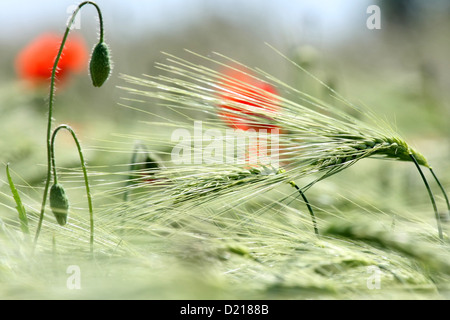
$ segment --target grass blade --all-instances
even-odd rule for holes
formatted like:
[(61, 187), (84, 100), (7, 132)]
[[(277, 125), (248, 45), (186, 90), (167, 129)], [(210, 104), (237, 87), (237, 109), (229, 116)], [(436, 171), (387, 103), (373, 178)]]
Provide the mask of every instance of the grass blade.
[(28, 220), (25, 209), (23, 205), (19, 194), (12, 180), (9, 169), (9, 164), (7, 164), (6, 167), (7, 178), (9, 183), (10, 189), (13, 195), (14, 199), (16, 203), (16, 207), (19, 217), (21, 229), (24, 234), (29, 234)]

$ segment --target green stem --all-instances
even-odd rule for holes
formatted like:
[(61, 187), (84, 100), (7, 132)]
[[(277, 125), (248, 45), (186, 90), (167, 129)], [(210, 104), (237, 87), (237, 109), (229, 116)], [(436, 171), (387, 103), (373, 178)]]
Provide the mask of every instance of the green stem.
[(446, 201), (448, 212), (449, 215), (450, 213), (450, 206), (449, 199), (445, 190), (442, 184), (441, 184), (439, 180), (432, 169), (433, 168), (429, 168), (429, 169), (437, 183), (443, 194)]
[(89, 184), (87, 172), (86, 165), (80, 143), (77, 138), (75, 133), (71, 127), (67, 125), (59, 125), (53, 132), (51, 139), (51, 159), (54, 175), (54, 182), (56, 185), (57, 181), (54, 148), (54, 144), (56, 136), (60, 129), (64, 129), (70, 132), (75, 142), (77, 147), (81, 165), (82, 167), (87, 198), (90, 216), (90, 247), (91, 255), (93, 255), (94, 235), (94, 220), (92, 200)]
[(55, 82), (57, 67), (62, 54), (63, 49), (67, 39), (68, 35), (78, 13), (83, 6), (89, 4), (93, 5), (96, 9), (98, 13), (99, 18), (100, 30), (100, 42), (103, 41), (103, 37), (104, 33), (103, 28), (103, 20), (102, 15), (100, 9), (97, 4), (91, 1), (84, 1), (78, 5), (77, 9), (73, 12), (72, 16), (66, 28), (61, 44), (52, 69), (50, 88), (49, 105), (48, 115), (47, 134), (47, 170), (46, 181), (41, 207), (39, 219), (34, 240), (34, 247), (35, 247), (40, 233), (44, 216), (46, 203), (51, 177), (51, 128), (52, 124), (53, 108), (55, 89)]
[(319, 235), (316, 219), (314, 213), (310, 204), (305, 195), (295, 182), (291, 181), (290, 182), (290, 183), (299, 193), (302, 197), (304, 201), (311, 216), (315, 233), (317, 235)]
[(439, 213), (438, 212), (435, 200), (433, 194), (424, 174), (423, 173), (414, 155), (410, 154), (411, 159), (412, 159), (416, 166), (424, 182), (426, 188), (428, 192), (435, 214), (435, 216), (437, 223), (439, 237), (442, 241), (443, 239), (443, 235), (442, 230)]

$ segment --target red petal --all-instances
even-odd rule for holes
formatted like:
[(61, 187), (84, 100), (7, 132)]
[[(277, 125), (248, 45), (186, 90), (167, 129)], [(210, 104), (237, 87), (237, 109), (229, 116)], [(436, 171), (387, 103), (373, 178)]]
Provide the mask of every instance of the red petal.
[[(226, 103), (219, 105), (224, 110), (219, 113), (229, 127), (236, 129), (246, 130), (251, 128), (256, 130), (276, 128), (276, 126), (255, 123), (255, 120), (251, 120), (244, 115), (259, 116), (249, 108), (244, 107), (246, 106), (255, 107), (264, 109), (265, 112), (276, 113), (279, 111), (280, 107), (278, 103), (278, 94), (275, 88), (269, 84), (261, 81), (252, 77), (248, 71), (240, 71), (239, 69), (228, 68), (223, 73), (224, 76), (221, 83), (222, 89), (218, 96)], [(227, 101), (231, 104), (226, 104)]]
[[(15, 65), (17, 74), (21, 79), (34, 83), (47, 83), (50, 81), (53, 65), (61, 43), (62, 36), (52, 33), (45, 33), (36, 38), (27, 45), (16, 57)], [(70, 35), (67, 40), (60, 60), (58, 64), (58, 69), (57, 76), (59, 80), (66, 80), (67, 76), (72, 72), (78, 72), (87, 67), (88, 57), (88, 52), (84, 39), (77, 35)]]

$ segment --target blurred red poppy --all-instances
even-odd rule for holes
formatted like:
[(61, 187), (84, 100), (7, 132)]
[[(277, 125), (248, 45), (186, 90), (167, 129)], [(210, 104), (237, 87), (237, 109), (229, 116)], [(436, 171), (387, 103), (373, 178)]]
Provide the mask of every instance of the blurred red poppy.
[[(277, 90), (271, 85), (252, 76), (249, 71), (238, 68), (228, 68), (222, 72), (223, 77), (220, 83), (221, 89), (219, 95), (221, 101), (219, 115), (229, 127), (246, 131), (252, 129), (257, 133), (265, 132), (270, 135), (280, 133), (279, 127), (271, 123), (271, 118), (277, 114), (280, 110), (279, 97)], [(268, 158), (268, 145), (271, 144), (270, 155), (272, 157), (278, 154), (279, 145), (268, 136), (258, 136), (257, 140), (250, 141), (245, 156), (245, 162), (252, 166), (263, 163), (263, 161), (273, 161)]]
[[(221, 83), (221, 91), (219, 96), (224, 103), (220, 105), (221, 110), (219, 114), (230, 128), (245, 130), (252, 129), (258, 131), (263, 128), (269, 131), (278, 127), (271, 125), (269, 120), (271, 114), (275, 115), (280, 109), (277, 90), (271, 85), (253, 77), (247, 71), (243, 71), (233, 68), (229, 68), (222, 73), (224, 76)], [(257, 112), (259, 107), (262, 113)], [(262, 121), (258, 122), (259, 117)]]
[[(62, 35), (51, 33), (46, 33), (39, 36), (32, 41), (17, 55), (15, 63), (16, 71), (19, 78), (33, 85), (47, 84), (50, 82), (52, 70), (62, 39)], [(71, 73), (78, 73), (83, 70), (87, 70), (87, 65), (89, 56), (88, 49), (85, 42), (81, 36), (72, 33), (67, 39), (60, 59), (58, 65), (57, 78), (60, 83), (66, 81)]]

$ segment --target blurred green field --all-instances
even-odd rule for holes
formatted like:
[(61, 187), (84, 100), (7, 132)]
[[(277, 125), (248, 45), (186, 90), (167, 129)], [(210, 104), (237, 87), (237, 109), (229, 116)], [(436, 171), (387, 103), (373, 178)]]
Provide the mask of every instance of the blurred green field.
[[(332, 101), (327, 90), (274, 52), (265, 42), (269, 43), (357, 105), (366, 105), (382, 118), (393, 124), (406, 140), (427, 157), (446, 189), (450, 189), (449, 139), (450, 93), (450, 44), (446, 39), (450, 13), (449, 6), (429, 5), (426, 9), (401, 19), (389, 15), (385, 2), (379, 2), (383, 15), (382, 30), (369, 30), (365, 27), (366, 11), (359, 12), (360, 28), (341, 42), (330, 43), (296, 35), (298, 30), (264, 17), (259, 10), (242, 11), (242, 16), (228, 18), (209, 7), (201, 11), (200, 18), (188, 19), (179, 26), (147, 34), (143, 29), (132, 39), (106, 31), (114, 62), (113, 75), (102, 88), (92, 88), (88, 73), (75, 76), (56, 94), (54, 118), (56, 124), (67, 123), (73, 127), (80, 139), (87, 159), (95, 211), (95, 259), (89, 256), (89, 219), (80, 166), (75, 147), (69, 135), (63, 134), (56, 141), (56, 160), (61, 182), (66, 188), (71, 204), (69, 225), (60, 228), (48, 208), (36, 250), (32, 254), (32, 244), (39, 212), (46, 170), (45, 140), (48, 90), (27, 90), (16, 77), (13, 58), (30, 37), (18, 37), (15, 41), (1, 39), (0, 73), (0, 163), (3, 168), (9, 163), (14, 181), (28, 213), (31, 233), (28, 237), (22, 234), (14, 201), (7, 182), (5, 170), (0, 170), (0, 299), (449, 299), (450, 271), (448, 233), (450, 220), (443, 219), (444, 241), (439, 241), (432, 207), (420, 176), (412, 163), (366, 159), (311, 188), (307, 196), (316, 209), (321, 237), (315, 237), (305, 206), (288, 185), (252, 198), (221, 216), (216, 215), (227, 203), (220, 200), (184, 209), (175, 207), (169, 216), (132, 221), (126, 219), (127, 207), (122, 194), (136, 137), (157, 134), (170, 136), (173, 127), (161, 132), (147, 123), (161, 120), (150, 114), (165, 115), (164, 108), (147, 102), (126, 102), (127, 93), (118, 87), (126, 85), (119, 75), (159, 74), (154, 64), (165, 59), (161, 51), (188, 58), (185, 48), (206, 55), (217, 51), (253, 67), (257, 67), (320, 99)], [(91, 47), (95, 44), (96, 25), (86, 21), (90, 16), (86, 13), (81, 32)], [(81, 290), (71, 289), (69, 266), (78, 266), (81, 271)], [(448, 217), (444, 199), (434, 181), (431, 185), (443, 218)], [(110, 14), (105, 14), (106, 28), (114, 16)], [(142, 199), (146, 188), (133, 191)], [(108, 1), (97, 1), (108, 12)], [(68, 18), (63, 12), (59, 24)], [(166, 146), (152, 146), (162, 151)], [(292, 194), (288, 201), (279, 200)], [(304, 25), (313, 29), (314, 23)]]

